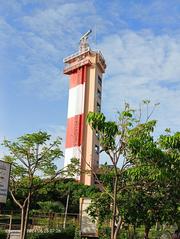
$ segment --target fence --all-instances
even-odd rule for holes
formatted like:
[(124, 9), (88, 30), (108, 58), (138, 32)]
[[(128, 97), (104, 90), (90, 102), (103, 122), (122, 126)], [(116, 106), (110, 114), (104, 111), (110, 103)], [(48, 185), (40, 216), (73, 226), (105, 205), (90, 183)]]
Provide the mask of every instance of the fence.
[[(79, 214), (70, 214), (72, 213), (67, 214), (66, 218), (65, 219), (65, 214), (55, 213), (33, 213), (31, 212), (29, 216), (28, 225), (28, 229), (31, 231), (43, 231), (58, 230), (63, 228), (64, 227), (68, 227), (69, 225), (74, 226), (72, 225), (77, 226), (78, 224), (79, 218)], [(7, 211), (2, 214), (0, 214), (0, 229), (11, 230), (19, 230), (20, 228), (20, 217), (21, 215), (19, 211), (15, 211), (7, 212)]]

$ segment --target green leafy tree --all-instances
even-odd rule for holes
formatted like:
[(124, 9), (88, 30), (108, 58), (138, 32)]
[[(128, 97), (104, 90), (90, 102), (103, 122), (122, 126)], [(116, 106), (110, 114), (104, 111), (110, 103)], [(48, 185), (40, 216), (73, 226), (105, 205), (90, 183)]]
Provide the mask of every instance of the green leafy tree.
[(64, 206), (65, 208), (67, 200), (67, 196), (69, 195), (68, 212), (79, 214), (79, 199), (82, 197), (90, 197), (98, 190), (96, 186), (89, 186), (82, 184), (78, 182), (73, 179), (67, 178), (61, 178), (57, 177), (53, 182), (45, 186), (40, 192), (36, 201), (42, 201), (46, 200), (51, 201), (60, 201)]
[[(151, 161), (154, 156), (159, 159), (162, 156), (161, 151), (153, 140), (152, 133), (157, 122), (149, 119), (156, 106), (156, 104), (151, 112), (149, 112), (149, 102), (144, 101), (147, 107), (147, 114), (145, 122), (141, 124), (141, 114), (137, 118), (135, 115), (135, 111), (131, 109), (129, 105), (125, 103), (125, 107), (124, 111), (118, 113), (118, 117), (117, 121), (107, 121), (103, 113), (95, 113), (93, 112), (89, 113), (87, 120), (89, 124), (99, 135), (101, 150), (100, 152), (104, 151), (109, 157), (112, 164), (110, 167), (106, 167), (107, 173), (100, 172), (100, 179), (96, 174), (96, 180), (98, 181), (103, 192), (101, 196), (105, 202), (109, 201), (105, 206), (108, 210), (108, 214), (111, 218), (111, 239), (116, 239), (121, 226), (124, 220), (124, 214), (121, 209), (121, 193), (126, 190), (132, 190), (136, 182), (127, 180), (126, 171), (136, 165), (137, 167), (133, 169), (133, 173), (137, 174), (140, 173), (140, 165), (147, 161)], [(98, 210), (92, 210), (93, 207), (90, 208), (91, 214), (93, 216), (101, 218), (100, 213), (102, 206), (94, 207)], [(94, 203), (97, 203), (96, 198)]]
[(179, 200), (180, 190), (179, 192), (180, 152), (180, 133), (178, 132), (173, 135), (168, 131), (166, 135), (162, 135), (156, 140), (153, 135), (156, 124), (156, 120), (150, 120), (153, 110), (149, 113), (149, 102), (145, 101), (147, 108), (147, 114), (144, 123), (141, 123), (141, 117), (135, 117), (135, 112), (130, 109), (129, 105), (125, 105), (125, 110), (119, 114), (117, 122), (107, 121), (102, 113), (89, 113), (88, 122), (95, 131), (99, 133), (101, 150), (106, 152), (112, 162), (112, 166), (104, 165), (99, 171), (99, 175), (96, 175), (96, 179), (99, 183), (102, 191), (96, 194), (93, 199), (93, 202), (89, 208), (89, 212), (92, 217), (98, 218), (100, 225), (111, 218), (111, 239), (116, 239), (120, 227), (124, 222), (133, 224), (135, 227), (141, 225), (145, 225), (144, 238), (148, 238), (149, 232), (152, 226), (157, 222), (163, 223), (166, 222), (179, 224), (180, 211)]
[[(174, 135), (170, 135), (170, 133), (160, 136), (154, 143), (153, 137), (150, 138), (146, 137), (146, 141), (149, 143), (142, 142), (140, 139), (138, 144), (134, 144), (135, 140), (133, 139), (131, 150), (131, 157), (133, 161), (137, 161), (140, 167), (135, 167), (129, 170), (134, 177), (140, 187), (139, 187), (137, 191), (139, 199), (145, 203), (141, 203), (141, 213), (137, 214), (137, 219), (145, 224), (145, 236), (148, 237), (148, 232), (152, 225), (156, 222), (164, 223), (167, 222), (171, 224), (175, 222), (179, 225), (180, 218), (179, 203), (179, 197), (180, 193), (179, 189), (180, 177), (179, 170), (180, 172), (180, 133), (176, 132)], [(136, 205), (138, 209), (137, 200), (134, 204), (134, 210)]]
[(133, 185), (133, 190), (128, 193), (130, 203), (125, 205), (124, 213), (126, 221), (130, 221), (134, 225), (140, 225), (144, 224), (145, 226), (144, 238), (148, 238), (149, 231), (153, 224), (159, 219), (160, 222), (159, 214), (161, 209), (162, 209), (159, 203), (162, 197), (162, 193), (160, 185), (162, 181), (162, 171), (159, 166), (158, 163), (164, 161), (166, 157), (162, 150), (158, 146), (157, 141), (155, 141), (152, 134), (156, 125), (156, 121), (152, 120), (143, 124), (138, 124), (135, 128), (131, 129), (129, 136), (128, 147), (128, 157), (131, 164), (131, 168), (129, 168), (126, 172), (128, 176), (129, 184)]
[(145, 229), (144, 230), (144, 238), (148, 238), (151, 227), (157, 222), (161, 223), (163, 220), (164, 206), (163, 195), (161, 192), (161, 188), (159, 187), (160, 191), (158, 191), (153, 185), (151, 188), (146, 186), (145, 190), (144, 187), (140, 188), (142, 184), (140, 185), (139, 183), (139, 188), (135, 189), (135, 187), (132, 191), (124, 192), (124, 193), (120, 195), (121, 199), (120, 201), (121, 203), (121, 209), (124, 216), (124, 221), (125, 223), (133, 225), (134, 229), (134, 233), (135, 232), (135, 228), (143, 225)]
[[(179, 188), (180, 182), (180, 132), (177, 132), (173, 134), (171, 134), (170, 130), (166, 130), (167, 134), (166, 135), (162, 135), (160, 136), (158, 141), (159, 145), (163, 150), (166, 154), (166, 159), (164, 167), (165, 182), (164, 187), (164, 198), (166, 201), (164, 213), (164, 216), (169, 223), (176, 223), (178, 227), (179, 232), (180, 230), (180, 186)], [(159, 162), (159, 163), (162, 168), (162, 162)]]
[(58, 201), (40, 201), (42, 202), (38, 202), (38, 204), (40, 207), (41, 208), (40, 211), (44, 213), (63, 213), (64, 211), (64, 207), (62, 203)]
[[(57, 170), (57, 165), (56, 167), (55, 161), (63, 156), (63, 154), (60, 148), (61, 142), (61, 137), (51, 142), (51, 136), (45, 132), (39, 131), (39, 132), (30, 134), (26, 134), (20, 137), (16, 141), (12, 142), (4, 139), (3, 145), (10, 151), (10, 155), (6, 156), (5, 160), (11, 163), (11, 168), (10, 185), (9, 190), (12, 197), (14, 201), (18, 206), (21, 210), (21, 232), (20, 239), (24, 239), (26, 236), (28, 220), (29, 211), (31, 203), (32, 197), (35, 194), (45, 185), (53, 181), (55, 177), (68, 170), (63, 169)], [(77, 165), (74, 160), (74, 166), (70, 166), (71, 171), (72, 173), (72, 168), (75, 169)], [(39, 176), (40, 176), (44, 179), (42, 181)]]

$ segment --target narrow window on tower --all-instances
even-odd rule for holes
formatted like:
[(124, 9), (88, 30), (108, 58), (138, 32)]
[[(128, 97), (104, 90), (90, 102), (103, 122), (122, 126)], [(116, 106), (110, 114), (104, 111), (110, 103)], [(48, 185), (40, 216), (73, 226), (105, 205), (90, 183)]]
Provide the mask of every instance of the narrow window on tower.
[(97, 101), (97, 112), (100, 112), (101, 110), (101, 106)]
[(97, 95), (100, 100), (101, 98), (101, 92), (98, 88), (97, 90)]
[(99, 146), (97, 145), (95, 145), (95, 150), (96, 154), (99, 154)]
[(99, 75), (98, 77), (98, 82), (101, 87), (102, 85), (102, 79)]

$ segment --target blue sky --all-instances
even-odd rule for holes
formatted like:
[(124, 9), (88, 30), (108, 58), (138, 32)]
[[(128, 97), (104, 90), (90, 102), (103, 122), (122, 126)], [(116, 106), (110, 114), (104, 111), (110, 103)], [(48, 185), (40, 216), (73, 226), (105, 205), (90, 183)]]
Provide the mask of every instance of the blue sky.
[(100, 49), (105, 57), (107, 64), (106, 74), (104, 75), (102, 108), (109, 118), (113, 118), (114, 113), (118, 110), (122, 109), (124, 102), (128, 102), (136, 108), (143, 99), (149, 99), (154, 103), (161, 102), (154, 115), (158, 122), (157, 130), (159, 134), (166, 128), (171, 128), (173, 132), (179, 130), (180, 120), (180, 22), (180, 0), (174, 0), (97, 0), (13, 0), (1, 1), (0, 10), (0, 106), (1, 110), (0, 119), (0, 141), (5, 137), (13, 140), (20, 135), (38, 130), (48, 130), (54, 137), (60, 135), (64, 140), (66, 123), (68, 91), (68, 79), (63, 74), (63, 58), (77, 51), (79, 39), (84, 32), (91, 28), (93, 32), (90, 38), (90, 44), (93, 49)]

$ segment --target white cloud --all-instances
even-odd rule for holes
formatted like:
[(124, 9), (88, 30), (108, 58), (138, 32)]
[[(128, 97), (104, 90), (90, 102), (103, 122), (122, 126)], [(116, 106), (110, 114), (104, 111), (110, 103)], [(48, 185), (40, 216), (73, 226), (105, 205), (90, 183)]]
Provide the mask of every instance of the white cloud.
[(179, 66), (180, 58), (180, 38), (166, 35), (157, 36), (152, 34), (149, 32), (141, 32), (137, 33), (130, 31), (125, 31), (117, 35), (105, 37), (99, 47), (102, 51), (107, 62), (107, 69), (104, 82), (104, 99), (103, 101), (104, 109), (110, 116), (121, 107), (125, 101), (126, 101), (137, 107), (139, 102), (146, 98), (151, 99), (153, 103), (160, 102), (160, 106), (155, 115), (159, 121), (160, 129), (161, 130), (169, 127), (175, 130), (178, 130), (180, 118), (180, 109), (177, 105), (177, 102), (180, 102), (180, 70)]
[(108, 6), (109, 14), (110, 14), (116, 18), (114, 19), (123, 19), (128, 22), (126, 23), (130, 26), (132, 26), (138, 29), (147, 28), (153, 28), (159, 32), (165, 32), (168, 28), (168, 32), (171, 32), (171, 30), (178, 30), (180, 16), (179, 15), (179, 8), (177, 7), (179, 4), (179, 0), (175, 0), (167, 1), (162, 0), (140, 1), (121, 1), (115, 0), (110, 2)]
[[(180, 17), (176, 15), (175, 5), (176, 1), (172, 1), (170, 5), (174, 12), (171, 20), (169, 12), (168, 18), (164, 19), (164, 15), (168, 8), (168, 5), (159, 0), (146, 5), (140, 4), (130, 4), (128, 9), (122, 8), (118, 1), (113, 1), (110, 5), (110, 10), (105, 9), (107, 14), (112, 10), (110, 15), (104, 16), (103, 13), (98, 15), (97, 7), (94, 1), (63, 1), (55, 0), (49, 1), (37, 0), (33, 0), (34, 3), (40, 4), (41, 7), (35, 6), (33, 11), (24, 12), (23, 7), (32, 2), (29, 0), (13, 1), (10, 9), (10, 1), (3, 5), (5, 10), (13, 11), (21, 14), (13, 19), (13, 24), (8, 23), (4, 18), (1, 22), (0, 45), (2, 49), (13, 49), (8, 51), (8, 61), (12, 60), (12, 65), (15, 60), (18, 67), (27, 73), (21, 82), (25, 86), (27, 91), (31, 90), (35, 94), (47, 98), (56, 98), (64, 97), (68, 90), (67, 79), (62, 73), (63, 66), (62, 59), (69, 54), (78, 49), (78, 40), (82, 33), (88, 29), (97, 25), (98, 30), (98, 36), (104, 36), (98, 47), (103, 53), (106, 59), (108, 67), (105, 75), (104, 90), (104, 109), (110, 116), (122, 105), (125, 100), (137, 106), (142, 99), (148, 98), (155, 102), (160, 102), (159, 113), (158, 117), (162, 126), (160, 127), (172, 127), (178, 130), (180, 110), (176, 105), (180, 100), (180, 88), (179, 84), (180, 72), (179, 64), (180, 60), (180, 39), (179, 35), (155, 35), (149, 30), (143, 30), (139, 32), (129, 31), (120, 31), (120, 28), (114, 28), (122, 21), (125, 28), (127, 25), (123, 22), (130, 19), (139, 19), (150, 24), (154, 24), (158, 19), (158, 22), (169, 21), (172, 23)], [(116, 34), (112, 35), (111, 30), (116, 29)], [(150, 15), (156, 9), (155, 15)], [(118, 21), (114, 21), (113, 16)]]
[[(16, 79), (16, 85), (19, 84), (20, 91), (24, 85), (23, 91), (24, 89), (30, 93), (34, 92), (34, 95), (37, 95), (41, 97), (56, 98), (54, 99), (60, 98), (64, 95), (66, 87), (68, 82), (67, 81), (62, 74), (63, 69), (61, 64), (63, 56), (59, 57), (62, 52), (54, 46), (51, 42), (44, 39), (38, 36), (33, 33), (23, 32), (18, 32), (18, 30), (9, 25), (4, 19), (1, 19), (0, 24), (1, 28), (0, 33), (1, 67), (12, 69), (21, 70), (20, 74), (25, 72), (25, 78)], [(2, 76), (0, 77), (3, 79), (4, 70), (1, 69)]]
[(29, 67), (29, 74), (26, 80), (22, 82), (27, 92), (32, 93), (37, 96), (44, 99), (45, 98), (53, 100), (62, 99), (67, 94), (68, 90), (68, 81), (62, 73), (60, 73), (59, 69), (55, 67), (52, 65), (48, 65), (48, 69), (46, 64), (41, 63), (37, 63), (30, 66)]
[(0, 18), (0, 49), (3, 50), (3, 49), (8, 47), (8, 43), (9, 45), (9, 46), (13, 44), (13, 37), (15, 33), (15, 31), (6, 21), (6, 20), (1, 17)]
[(154, 1), (150, 1), (150, 3), (146, 5), (146, 7), (145, 8), (143, 3), (135, 4), (134, 2), (133, 7), (133, 8), (135, 11), (135, 16), (138, 18), (143, 20), (144, 21), (148, 22), (148, 24), (153, 24), (157, 25), (162, 23), (167, 25), (168, 26), (178, 23), (177, 21), (179, 18), (179, 13), (177, 8), (178, 0), (166, 1), (160, 0), (156, 0)]
[[(34, 95), (46, 98), (54, 99), (60, 99), (67, 94), (67, 84), (68, 82), (63, 75), (63, 58), (67, 56), (78, 49), (78, 42), (81, 35), (85, 31), (90, 28), (96, 23), (101, 31), (105, 30), (103, 20), (100, 16), (95, 16), (96, 12), (93, 3), (87, 1), (81, 2), (72, 1), (68, 2), (62, 1), (54, 1), (50, 4), (47, 2), (38, 1), (33, 1), (33, 3), (39, 3), (41, 7), (34, 7), (34, 9), (29, 11), (29, 15), (25, 12), (23, 7), (31, 3), (29, 0), (24, 0), (19, 3), (13, 0), (13, 9), (9, 9), (9, 13), (13, 12), (16, 16), (13, 20), (13, 24), (4, 17), (1, 26), (2, 32), (0, 36), (1, 40), (0, 39), (1, 52), (4, 52), (3, 61), (5, 65), (16, 65), (18, 70), (19, 68), (24, 75), (22, 79), (17, 79), (16, 84), (18, 84), (21, 91), (29, 92)], [(2, 6), (8, 9), (8, 2)], [(17, 17), (15, 13), (19, 14)]]
[(8, 0), (4, 1), (1, 1), (0, 8), (0, 15), (3, 15), (7, 17), (14, 13), (16, 13), (16, 14), (21, 12), (21, 6), (22, 8), (20, 1), (16, 0)]
[(93, 14), (93, 5), (89, 2), (85, 1), (80, 3), (79, 2), (75, 3), (68, 3), (52, 5), (52, 6), (44, 9), (40, 9), (36, 11), (32, 16), (24, 16), (23, 21), (27, 28), (39, 35), (44, 37), (49, 38), (55, 42), (59, 42), (59, 45), (63, 44), (70, 43), (74, 45), (74, 37), (77, 36), (77, 40), (81, 29), (87, 21), (89, 15)]
[[(51, 134), (52, 136), (52, 140), (55, 140), (57, 137), (61, 137), (62, 138), (62, 142), (61, 149), (63, 151), (63, 155), (65, 151), (65, 143), (66, 127), (63, 125), (48, 125), (50, 126), (46, 127), (47, 132)], [(64, 164), (64, 158), (60, 158), (57, 162), (58, 169), (59, 168), (63, 168)]]

